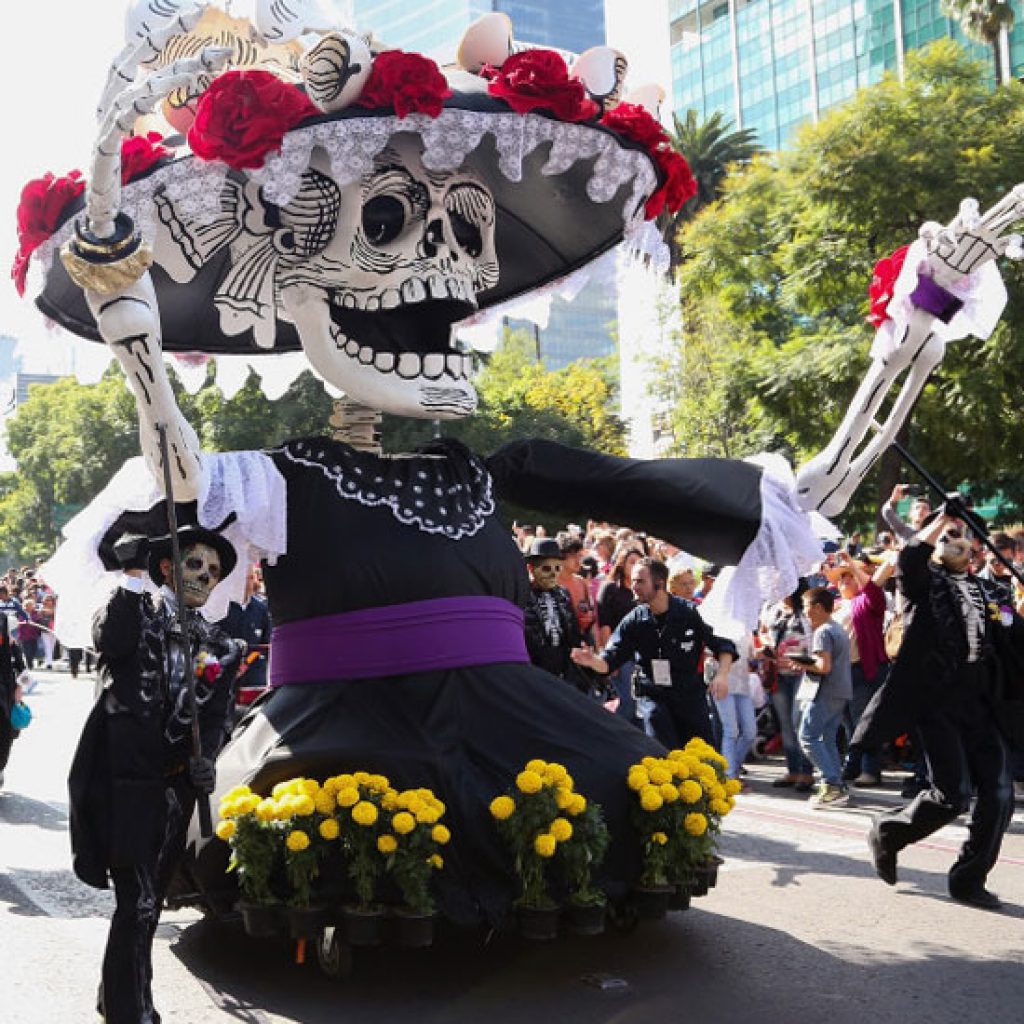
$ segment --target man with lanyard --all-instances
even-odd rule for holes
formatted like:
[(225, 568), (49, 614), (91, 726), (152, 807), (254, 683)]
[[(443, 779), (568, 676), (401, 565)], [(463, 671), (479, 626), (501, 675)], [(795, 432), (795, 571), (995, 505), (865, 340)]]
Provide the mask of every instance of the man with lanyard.
[(573, 650), (573, 660), (578, 664), (603, 674), (611, 673), (629, 659), (638, 662), (636, 682), (637, 693), (653, 700), (654, 709), (647, 724), (647, 731), (667, 748), (683, 747), (694, 735), (715, 742), (705, 686), (698, 669), (704, 645), (713, 652), (720, 666), (710, 685), (711, 696), (718, 698), (728, 694), (728, 672), (737, 652), (733, 642), (715, 635), (702, 619), (695, 605), (671, 595), (667, 590), (668, 570), (663, 562), (644, 557), (632, 570), (632, 588), (639, 604), (623, 618), (600, 655), (586, 646)]

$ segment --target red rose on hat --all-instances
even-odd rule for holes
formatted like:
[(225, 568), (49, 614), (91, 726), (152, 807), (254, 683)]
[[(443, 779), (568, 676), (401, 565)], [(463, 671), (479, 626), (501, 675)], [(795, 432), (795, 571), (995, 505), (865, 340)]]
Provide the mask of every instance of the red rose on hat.
[(24, 294), (30, 254), (53, 234), (63, 219), (67, 208), (85, 190), (85, 182), (79, 170), (73, 170), (67, 176), (57, 177), (50, 173), (31, 181), (23, 188), (17, 214), (17, 227), (19, 246), (12, 267), (12, 277), (19, 295)]
[(188, 133), (189, 145), (195, 154), (205, 160), (220, 159), (234, 169), (252, 169), (261, 167), (269, 153), (280, 149), (285, 134), (305, 119), (320, 115), (321, 111), (297, 88), (284, 82), (271, 73), (263, 70), (228, 71), (216, 78), (200, 99), (194, 122)]
[(895, 283), (899, 276), (910, 246), (901, 246), (888, 257), (883, 258), (876, 263), (869, 288), (870, 312), (867, 319), (876, 329), (881, 327), (888, 317), (887, 308), (893, 297)]
[(163, 137), (159, 132), (151, 132), (143, 136), (133, 136), (124, 140), (121, 149), (121, 180), (123, 185), (139, 177), (161, 160), (173, 155), (171, 150), (162, 145)]
[(419, 54), (391, 50), (380, 53), (374, 59), (371, 72), (356, 103), (359, 107), (392, 107), (400, 119), (411, 113), (423, 113), (435, 118), (441, 113), (446, 99), (452, 95), (446, 79), (434, 61)]
[(524, 114), (536, 109), (547, 109), (562, 121), (577, 122), (594, 118), (601, 108), (587, 96), (583, 82), (570, 76), (564, 59), (556, 52), (544, 49), (534, 49), (511, 55), (493, 76), (488, 86), (489, 93), (503, 100), (517, 113)]
[(601, 120), (601, 124), (620, 135), (644, 146), (658, 165), (665, 180), (659, 189), (650, 196), (645, 206), (645, 219), (655, 219), (666, 207), (675, 214), (698, 190), (687, 160), (672, 147), (670, 138), (660, 123), (642, 106), (624, 103), (610, 110)]

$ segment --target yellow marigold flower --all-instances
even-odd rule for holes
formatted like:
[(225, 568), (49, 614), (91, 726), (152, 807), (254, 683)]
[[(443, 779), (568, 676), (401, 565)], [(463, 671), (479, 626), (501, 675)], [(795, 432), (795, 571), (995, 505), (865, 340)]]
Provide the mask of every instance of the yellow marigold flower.
[(236, 823), (231, 820), (220, 821), (216, 829), (216, 834), (222, 841), (229, 841), (234, 835), (236, 831)]
[(358, 786), (365, 786), (369, 784), (371, 778), (370, 774), (364, 771), (358, 771), (353, 774), (353, 779)]
[(237, 785), (227, 792), (222, 799), (226, 800), (241, 796), (251, 795), (250, 787), (246, 785)]
[(627, 784), (629, 788), (635, 791), (640, 791), (642, 788), (650, 783), (649, 775), (646, 769), (640, 766), (633, 766), (629, 771), (627, 775)]
[(685, 803), (690, 804), (696, 803), (701, 800), (703, 793), (702, 786), (695, 780), (691, 779), (687, 779), (682, 782), (678, 788), (680, 797)]
[(737, 779), (728, 779), (725, 784), (725, 791), (728, 796), (734, 796), (740, 792), (743, 784)]
[(313, 798), (309, 795), (305, 793), (295, 798), (295, 811), (296, 815), (305, 817), (313, 814), (316, 809), (316, 804)]
[(218, 809), (218, 814), (221, 819), (230, 819), (237, 816), (237, 799), (229, 799), (227, 796), (220, 801)]
[(353, 776), (347, 773), (344, 773), (337, 776), (337, 787), (338, 791), (348, 788), (355, 788), (357, 784)]
[(659, 760), (650, 755), (649, 755), (641, 759), (641, 765), (648, 770), (657, 766)]
[(381, 805), (383, 809), (390, 812), (398, 809), (398, 793), (393, 790), (389, 790), (381, 797)]
[(676, 748), (668, 752), (667, 756), (667, 760), (674, 762), (682, 761), (685, 757), (685, 752), (681, 749)]
[(674, 803), (679, 797), (679, 793), (677, 787), (670, 782), (667, 782), (659, 786), (659, 791), (665, 803)]
[(659, 765), (653, 768), (649, 772), (649, 778), (651, 784), (659, 786), (669, 782), (672, 776), (671, 771), (666, 768)]
[(436, 824), (431, 831), (432, 840), (440, 845), (445, 845), (450, 841), (451, 835), (449, 829), (445, 826), (441, 824)]
[(319, 783), (315, 780), (309, 779), (302, 779), (299, 788), (301, 793), (314, 799), (320, 789)]
[(663, 805), (664, 801), (660, 792), (656, 787), (648, 785), (643, 787), (640, 791), (640, 802), (643, 809), (650, 812), (659, 810)]
[(528, 761), (525, 767), (526, 771), (531, 771), (541, 775), (548, 766), (546, 761), (539, 759), (533, 759)]
[(724, 786), (717, 782), (708, 785), (708, 794), (711, 800), (723, 800), (727, 797), (727, 792)]
[(725, 801), (727, 805), (730, 812), (734, 809), (735, 805), (735, 799), (732, 797), (728, 797)]
[(699, 836), (705, 834), (708, 824), (707, 819), (702, 813), (690, 813), (685, 816), (684, 821), (684, 827), (687, 833), (693, 836)]
[(675, 779), (682, 780), (690, 777), (690, 769), (684, 761), (674, 761), (672, 764), (672, 774)]
[(377, 792), (382, 793), (386, 792), (390, 787), (389, 779), (383, 775), (377, 774), (371, 776), (368, 785), (371, 789)]
[(340, 786), (339, 777), (335, 776), (326, 779), (322, 786), (322, 792), (326, 793), (333, 798), (339, 790)]
[(571, 838), (573, 833), (573, 826), (567, 819), (559, 817), (553, 820), (549, 828), (550, 832), (558, 842), (565, 842)]
[(389, 854), (395, 852), (398, 845), (396, 837), (390, 834), (383, 834), (377, 838), (377, 849), (383, 854)]
[(530, 770), (526, 770), (518, 774), (516, 781), (517, 788), (524, 793), (531, 794), (539, 792), (543, 785), (543, 781), (540, 775)]
[(268, 798), (261, 801), (256, 810), (256, 816), (259, 821), (264, 822), (268, 822), (274, 820), (277, 816), (277, 801)]
[(319, 834), (324, 840), (331, 841), (338, 839), (340, 832), (340, 827), (338, 821), (332, 817), (322, 821), (319, 826)]
[(537, 836), (534, 841), (534, 849), (537, 854), (544, 858), (549, 858), (553, 856), (556, 850), (557, 844), (555, 837), (549, 833), (542, 833)]
[(402, 809), (408, 809), (411, 803), (415, 803), (418, 799), (418, 798), (414, 791), (407, 790), (398, 794), (397, 801), (397, 806)]
[(324, 815), (328, 815), (332, 813), (336, 805), (335, 799), (331, 792), (324, 788), (317, 795), (314, 801), (316, 811)]
[(572, 779), (564, 765), (552, 762), (548, 764), (546, 770), (543, 774), (557, 785), (572, 785)]
[(584, 812), (587, 807), (587, 799), (581, 794), (573, 794), (573, 799), (572, 803), (568, 809), (568, 814), (575, 816)]
[(561, 810), (568, 810), (573, 804), (575, 795), (569, 790), (562, 787), (557, 787), (555, 794), (555, 799), (557, 807)]
[(290, 780), (289, 781), (276, 784), (273, 788), (271, 794), (273, 798), (280, 799), (289, 792)]
[(351, 812), (353, 820), (358, 824), (364, 826), (369, 826), (374, 824), (378, 817), (378, 811), (375, 805), (366, 801), (360, 801), (353, 807)]
[(668, 836), (663, 831), (658, 831), (651, 834), (651, 841), (659, 845), (666, 845), (668, 841)]
[(416, 819), (419, 823), (433, 825), (439, 820), (440, 815), (434, 807), (429, 805), (421, 805), (420, 809), (415, 814)]
[(436, 810), (439, 816), (443, 816), (446, 812), (446, 806), (443, 801), (435, 798), (433, 802), (434, 809)]
[(444, 858), (438, 854), (432, 854), (428, 859), (428, 863), (435, 869), (439, 870), (443, 868), (444, 864)]
[(729, 813), (730, 807), (728, 801), (724, 799), (713, 799), (710, 803), (709, 809), (713, 813), (723, 816)]
[(286, 845), (289, 851), (296, 852), (300, 852), (306, 850), (310, 844), (309, 836), (302, 830), (294, 830), (287, 835), (286, 840)]
[(395, 831), (401, 835), (405, 835), (413, 831), (416, 825), (416, 821), (413, 815), (406, 811), (400, 811), (392, 817), (392, 825)]
[(511, 816), (515, 811), (516, 807), (514, 800), (507, 796), (497, 796), (491, 803), (489, 807), (490, 812), (493, 817), (498, 820), (505, 820)]
[(337, 802), (339, 807), (347, 808), (355, 805), (359, 800), (359, 794), (357, 789), (353, 787), (347, 787), (339, 790), (337, 796)]

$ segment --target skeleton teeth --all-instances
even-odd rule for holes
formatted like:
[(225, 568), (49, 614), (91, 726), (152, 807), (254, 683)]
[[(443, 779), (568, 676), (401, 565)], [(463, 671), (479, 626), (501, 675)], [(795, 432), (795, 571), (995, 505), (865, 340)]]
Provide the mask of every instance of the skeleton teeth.
[(462, 358), (463, 376), (468, 378), (472, 374), (473, 366), (473, 361), (471, 356), (467, 355), (463, 355)]
[(397, 307), (401, 302), (401, 297), (399, 291), (392, 289), (388, 289), (381, 295), (380, 299), (382, 308), (387, 309), (392, 309)]
[(363, 346), (359, 351), (359, 362), (365, 365), (371, 365), (374, 361), (374, 350), (368, 346)]
[(426, 290), (422, 282), (418, 279), (412, 279), (403, 283), (401, 290), (402, 299), (406, 302), (418, 302), (423, 300), (426, 296)]
[(359, 349), (360, 347), (356, 341), (349, 339), (346, 344), (345, 349), (347, 355), (354, 357), (358, 355)]
[(461, 377), (462, 357), (457, 354), (447, 355), (446, 362), (447, 370), (450, 375), (456, 378)]
[(422, 375), (430, 380), (438, 380), (444, 372), (445, 366), (445, 357), (440, 354), (432, 353), (423, 357), (422, 366)]
[(341, 331), (336, 328), (332, 327), (331, 334), (337, 349), (343, 350), (348, 340), (347, 336), (342, 333)]
[(342, 297), (342, 304), (344, 308), (353, 309), (357, 307), (357, 301), (354, 295), (350, 293), (345, 293)]
[(374, 364), (377, 369), (382, 371), (389, 372), (394, 368), (396, 360), (394, 353), (388, 352), (383, 352), (377, 354), (374, 360)]
[(428, 284), (431, 295), (434, 299), (444, 299), (448, 297), (448, 293), (443, 280), (438, 277), (433, 277), (428, 279)]
[(398, 362), (397, 369), (398, 375), (405, 379), (412, 379), (420, 375), (421, 367), (421, 361), (419, 356), (413, 353), (403, 353), (400, 357)]

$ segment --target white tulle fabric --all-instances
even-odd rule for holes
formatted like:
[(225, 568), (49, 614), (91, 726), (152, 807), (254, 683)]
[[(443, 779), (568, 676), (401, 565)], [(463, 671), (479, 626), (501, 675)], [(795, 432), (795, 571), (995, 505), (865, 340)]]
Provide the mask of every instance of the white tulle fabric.
[[(997, 325), (1008, 300), (1007, 292), (998, 268), (993, 260), (984, 264), (975, 272), (962, 278), (948, 290), (963, 302), (963, 306), (947, 325), (936, 318), (931, 328), (932, 332), (947, 343), (972, 335), (983, 340), (989, 337)], [(897, 348), (900, 340), (905, 336), (908, 323), (915, 308), (909, 297), (918, 285), (918, 269), (928, 266), (927, 244), (919, 238), (910, 247), (895, 285), (887, 311), (889, 317), (876, 334), (870, 353), (871, 359), (887, 359)]]
[(711, 592), (700, 607), (701, 615), (719, 635), (739, 640), (756, 626), (763, 603), (777, 601), (795, 590), (800, 577), (807, 574), (813, 565), (823, 559), (822, 546), (808, 513), (798, 506), (795, 495), (795, 477), (787, 461), (778, 454), (762, 454), (746, 460), (761, 466), (761, 524), (757, 534), (736, 566), (723, 568)]
[[(198, 503), (199, 524), (211, 528), (219, 526), (232, 511), (238, 518), (222, 532), (239, 554), (234, 571), (215, 588), (202, 612), (212, 622), (224, 618), (231, 600), (241, 601), (244, 595), (246, 569), (253, 562), (264, 559), (272, 562), (286, 550), (286, 482), (270, 457), (259, 450), (202, 455), (203, 476)], [(122, 512), (127, 510), (146, 511), (164, 497), (141, 456), (128, 460), (97, 497), (64, 527), (64, 542), (39, 572), (59, 596), (55, 629), (62, 642), (71, 647), (91, 647), (92, 618), (119, 581), (120, 573), (106, 571), (96, 552), (100, 540)]]

